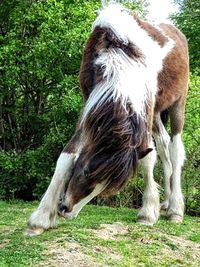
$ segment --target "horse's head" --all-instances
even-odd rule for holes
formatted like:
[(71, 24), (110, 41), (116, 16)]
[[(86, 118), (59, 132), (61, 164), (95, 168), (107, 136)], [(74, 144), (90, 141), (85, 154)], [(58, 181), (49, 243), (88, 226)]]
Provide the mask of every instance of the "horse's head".
[(141, 143), (144, 138), (144, 122), (135, 115), (129, 115), (122, 106), (120, 109), (119, 103), (115, 105), (113, 104), (103, 106), (96, 111), (91, 113), (86, 119), (83, 126), (81, 147), (74, 166), (70, 180), (66, 187), (66, 191), (59, 205), (59, 213), (66, 218), (71, 218), (76, 217), (83, 206), (96, 196), (102, 193), (105, 195), (111, 195), (123, 187), (127, 182), (129, 177), (135, 173), (137, 166), (138, 160), (146, 155), (152, 149), (140, 150)]

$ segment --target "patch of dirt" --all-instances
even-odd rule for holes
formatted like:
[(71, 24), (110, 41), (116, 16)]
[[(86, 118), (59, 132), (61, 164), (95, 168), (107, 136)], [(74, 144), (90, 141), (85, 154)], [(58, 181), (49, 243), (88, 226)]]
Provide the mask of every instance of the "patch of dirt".
[(98, 263), (96, 263), (94, 258), (87, 255), (83, 253), (81, 245), (79, 243), (73, 242), (72, 243), (66, 242), (65, 246), (59, 247), (59, 244), (55, 244), (50, 247), (48, 251), (48, 258), (49, 258), (48, 262), (40, 263), (39, 267), (45, 266), (56, 267), (90, 267), (88, 266), (97, 267), (109, 267)]
[(95, 246), (93, 250), (96, 253), (102, 254), (101, 253), (105, 255), (106, 253), (107, 257), (111, 258), (111, 260), (118, 261), (122, 260), (122, 256), (116, 251), (112, 248), (105, 247), (99, 246)]
[(190, 240), (184, 239), (183, 237), (173, 236), (167, 236), (168, 240), (169, 240), (175, 244), (179, 249), (185, 250), (185, 251), (190, 250), (194, 253), (191, 254), (200, 260), (200, 244)]
[(155, 266), (161, 266), (158, 264), (165, 262), (169, 262), (169, 266), (184, 266), (193, 267), (200, 266), (200, 244), (197, 243), (190, 240), (188, 240), (183, 237), (164, 234), (160, 236), (159, 235), (157, 239), (145, 239), (141, 241), (143, 244), (148, 245), (153, 243), (157, 245), (158, 247), (158, 252), (154, 254), (150, 255), (150, 261), (155, 263)]
[(99, 229), (93, 229), (92, 232), (98, 237), (105, 240), (120, 240), (120, 236), (123, 235), (125, 235), (128, 231), (128, 226), (126, 226), (123, 224), (119, 222), (115, 222), (117, 223), (109, 224), (101, 224)]
[(1, 242), (3, 243), (0, 243), (0, 249), (5, 248), (10, 242), (10, 240), (6, 239)]
[[(77, 242), (67, 242), (61, 245), (58, 238), (55, 243), (50, 245), (48, 248), (48, 258), (49, 258), (48, 262), (40, 263), (39, 267), (45, 266), (56, 267), (109, 267), (108, 265), (97, 263), (95, 260), (95, 256), (93, 257), (85, 254), (82, 246)], [(92, 232), (97, 236), (102, 239), (107, 240), (120, 240), (120, 237), (128, 232), (128, 227), (121, 223), (117, 222), (112, 224), (101, 224), (99, 229), (93, 229), (89, 231)], [(100, 258), (102, 257), (106, 259), (110, 259), (113, 261), (118, 261), (122, 260), (122, 256), (116, 251), (112, 248), (105, 247), (97, 245), (93, 247), (91, 252), (95, 255), (99, 254)], [(63, 239), (59, 240), (63, 242)], [(49, 246), (49, 244), (46, 245)]]
[(0, 233), (4, 235), (6, 235), (14, 233), (14, 232), (16, 229), (16, 227), (12, 226), (4, 226), (0, 228)]

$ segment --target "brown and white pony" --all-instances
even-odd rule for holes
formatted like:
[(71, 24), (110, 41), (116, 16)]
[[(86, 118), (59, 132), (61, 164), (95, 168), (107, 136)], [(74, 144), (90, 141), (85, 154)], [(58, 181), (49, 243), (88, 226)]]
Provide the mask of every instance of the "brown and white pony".
[[(182, 222), (184, 210), (184, 202), (181, 190), (181, 169), (183, 165), (185, 156), (184, 148), (181, 138), (181, 133), (184, 122), (184, 113), (188, 82), (188, 57), (187, 42), (183, 34), (172, 25), (162, 24), (156, 26), (143, 21), (137, 17), (132, 15), (130, 11), (117, 4), (111, 4), (101, 10), (93, 25), (93, 29), (85, 48), (80, 73), (80, 83), (86, 103), (80, 118), (76, 132), (69, 143), (64, 149), (58, 159), (54, 175), (50, 184), (38, 208), (29, 218), (27, 234), (32, 235), (38, 234), (47, 229), (55, 227), (57, 213), (67, 218), (75, 218), (86, 203), (99, 194), (110, 195), (122, 188), (135, 173), (140, 161), (144, 170), (145, 188), (143, 198), (143, 204), (138, 216), (139, 222), (152, 225), (158, 220), (160, 209), (165, 210), (168, 217), (175, 222)], [(160, 207), (158, 187), (153, 176), (153, 171), (156, 160), (156, 148), (164, 168), (164, 178), (165, 200)], [(169, 114), (171, 125), (171, 139), (162, 122), (161, 117), (162, 111)], [(153, 139), (157, 145), (155, 150)]]

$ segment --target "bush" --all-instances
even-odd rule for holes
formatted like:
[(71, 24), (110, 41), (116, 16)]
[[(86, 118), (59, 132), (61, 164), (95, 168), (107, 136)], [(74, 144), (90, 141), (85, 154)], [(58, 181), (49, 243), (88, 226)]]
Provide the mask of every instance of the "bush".
[(184, 169), (183, 186), (185, 194), (186, 207), (186, 211), (192, 214), (200, 214), (200, 175), (199, 177), (200, 169), (200, 126), (199, 128), (200, 122), (200, 107), (199, 96), (200, 80), (200, 76), (191, 75), (187, 102), (186, 107), (185, 121), (185, 125), (183, 135), (184, 140), (186, 149), (186, 160)]
[(30, 199), (41, 196), (50, 180), (55, 166), (56, 159), (74, 131), (77, 120), (82, 104), (82, 99), (79, 92), (78, 75), (83, 48), (95, 16), (95, 12), (98, 8), (98, 1), (56, 1), (52, 0), (44, 1), (6, 1), (0, 4), (3, 19), (0, 18), (1, 43), (0, 50), (0, 73), (1, 77), (0, 84), (1, 117), (0, 156), (1, 161), (0, 166), (1, 173), (0, 194), (1, 198), (19, 197), (25, 199)]

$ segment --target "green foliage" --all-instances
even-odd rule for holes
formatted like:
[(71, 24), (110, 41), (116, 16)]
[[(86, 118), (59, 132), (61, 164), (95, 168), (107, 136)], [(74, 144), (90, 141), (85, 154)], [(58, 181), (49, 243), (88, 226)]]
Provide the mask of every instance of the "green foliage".
[(199, 92), (200, 84), (200, 76), (191, 75), (187, 102), (186, 106), (185, 123), (184, 131), (183, 135), (186, 148), (186, 158), (184, 176), (183, 182), (186, 200), (186, 206), (188, 210), (191, 214), (200, 214), (200, 205), (199, 207), (200, 199), (200, 175), (199, 177), (200, 169), (200, 126), (199, 128), (200, 122), (200, 101), (199, 103), (200, 95), (200, 90)]
[[(93, 6), (85, 2), (81, 6), (71, 2), (56, 1), (41, 1), (21, 1), (12, 12), (10, 19), (10, 28), (3, 40), (4, 45), (0, 49), (0, 69), (2, 78), (0, 82), (3, 118), (3, 149), (6, 150), (14, 147), (17, 151), (26, 149), (29, 146), (34, 147), (40, 143), (45, 133), (49, 127), (49, 121), (53, 121), (50, 115), (52, 107), (48, 100), (52, 95), (54, 99), (58, 97), (58, 103), (63, 95), (67, 93), (68, 89), (78, 87), (77, 79), (84, 42), (91, 26), (91, 21), (94, 17)], [(71, 108), (71, 112), (76, 112), (77, 106), (75, 102), (75, 108)], [(71, 114), (65, 114), (67, 118), (71, 118)], [(69, 104), (64, 111), (68, 113)], [(19, 112), (21, 116), (15, 114)], [(23, 141), (27, 140), (28, 144)], [(70, 105), (74, 106), (72, 102)]]
[(173, 14), (172, 18), (175, 23), (179, 28), (186, 36), (188, 40), (189, 43), (190, 61), (191, 70), (199, 75), (200, 73), (200, 48), (199, 50), (200, 44), (200, 33), (199, 35), (200, 29), (200, 1), (192, 0), (175, 0), (175, 2), (179, 4), (180, 10), (181, 11), (174, 15)]
[(5, 15), (0, 18), (0, 73), (1, 77), (0, 82), (0, 127), (1, 131), (0, 138), (0, 166), (1, 172), (0, 195), (4, 197), (22, 197), (26, 199), (30, 199), (43, 193), (52, 175), (56, 160), (58, 155), (73, 133), (82, 104), (82, 100), (79, 92), (78, 75), (84, 44), (90, 31), (92, 22), (99, 5), (98, 1), (56, 1), (52, 0), (42, 1), (22, 1), (4, 1), (0, 3), (0, 14)]

